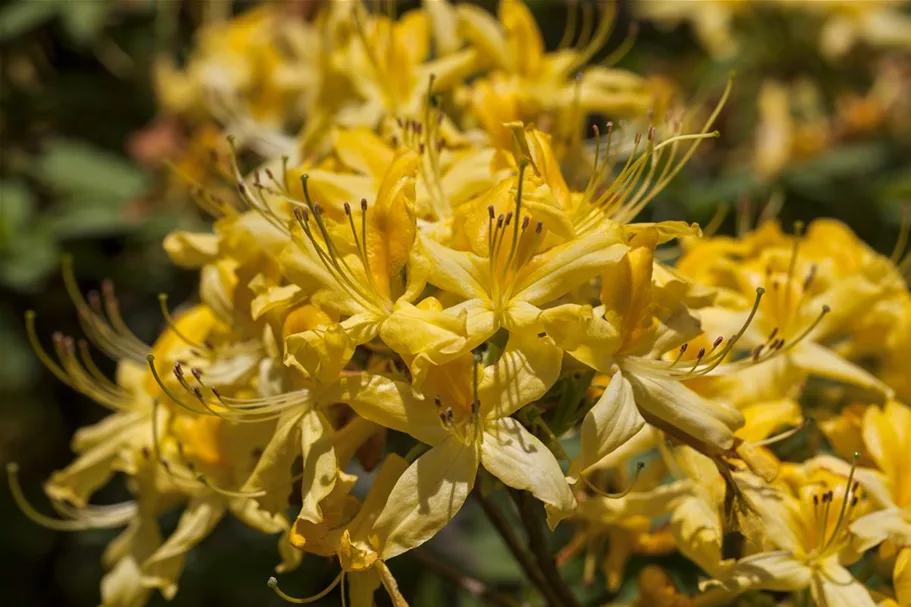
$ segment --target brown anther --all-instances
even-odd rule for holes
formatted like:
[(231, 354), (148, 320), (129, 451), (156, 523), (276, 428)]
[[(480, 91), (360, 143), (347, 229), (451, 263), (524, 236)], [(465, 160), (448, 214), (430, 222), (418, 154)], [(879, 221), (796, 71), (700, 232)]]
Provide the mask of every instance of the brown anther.
[(488, 205), (487, 209), (488, 209), (489, 218), (494, 220), (495, 216), (495, 210), (493, 205)]
[(191, 368), (191, 372), (193, 375), (197, 380), (201, 380), (203, 373), (200, 369), (193, 367), (195, 368)]
[(723, 341), (723, 337), (719, 336), (720, 337), (717, 337), (713, 343), (713, 348), (718, 348), (716, 347), (720, 346)]
[(199, 385), (194, 385), (192, 388), (194, 394), (199, 400), (203, 400), (203, 396)]
[(368, 204), (366, 198), (362, 198), (361, 201), (361, 207), (362, 211), (366, 211), (367, 209)]
[(703, 347), (701, 348), (700, 348), (697, 354), (697, 359), (699, 359), (703, 358), (706, 352), (705, 348)]
[(753, 362), (758, 361), (762, 353), (764, 346), (765, 345), (761, 344), (755, 348), (753, 352), (752, 356)]
[(511, 221), (513, 216), (513, 212), (511, 211), (509, 212), (508, 212), (505, 218), (505, 223), (503, 224), (507, 226), (509, 225)]
[(314, 202), (313, 207), (313, 211), (315, 215), (321, 215), (322, 213), (322, 208), (319, 202)]
[(500, 214), (497, 219), (497, 228), (502, 228), (505, 217), (503, 214)]
[(688, 347), (688, 343), (685, 343), (681, 345), (679, 349), (680, 353), (684, 353), (687, 351)]
[(536, 225), (536, 227), (535, 232), (539, 234), (542, 232), (543, 228), (543, 223), (542, 221), (538, 221)]
[(149, 458), (151, 454), (149, 448), (145, 446), (144, 445), (141, 449), (141, 453), (144, 458), (147, 459)]
[(214, 386), (213, 388), (212, 386), (211, 391), (215, 397), (219, 400), (223, 399), (222, 398), (219, 391)]
[(655, 128), (654, 126), (650, 126), (648, 130), (647, 137), (648, 140), (650, 141), (654, 140), (655, 134)]
[(422, 141), (420, 144), (419, 142), (418, 150), (419, 154), (424, 154), (425, 149), (425, 145)]
[(767, 341), (771, 341), (775, 338), (779, 331), (778, 327), (775, 327), (770, 334)]
[(527, 229), (530, 223), (530, 217), (526, 215), (523, 219), (522, 225), (521, 228), (523, 231)]
[(242, 196), (246, 196), (247, 192), (245, 184), (242, 182), (238, 182), (237, 185), (239, 192)]
[(267, 176), (270, 180), (274, 180), (275, 179), (273, 174), (271, 170), (269, 168), (265, 168), (265, 172)]
[(351, 213), (351, 208), (349, 203), (344, 201), (343, 206), (346, 215), (350, 215)]
[(634, 139), (634, 143), (637, 144), (639, 144), (641, 140), (641, 133), (636, 132)]

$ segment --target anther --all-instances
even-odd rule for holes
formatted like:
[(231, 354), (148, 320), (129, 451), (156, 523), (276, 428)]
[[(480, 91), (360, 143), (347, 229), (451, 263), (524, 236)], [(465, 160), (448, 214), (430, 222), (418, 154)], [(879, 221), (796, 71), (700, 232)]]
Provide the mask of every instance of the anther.
[(366, 198), (362, 198), (361, 201), (361, 210), (366, 212), (368, 204)]
[(487, 209), (488, 209), (489, 218), (494, 220), (495, 216), (495, 210), (493, 205), (488, 205)]
[(349, 203), (344, 201), (343, 206), (346, 215), (351, 215), (351, 208)]
[(538, 221), (536, 225), (536, 227), (535, 232), (539, 234), (542, 232), (543, 228), (543, 223), (542, 221)]

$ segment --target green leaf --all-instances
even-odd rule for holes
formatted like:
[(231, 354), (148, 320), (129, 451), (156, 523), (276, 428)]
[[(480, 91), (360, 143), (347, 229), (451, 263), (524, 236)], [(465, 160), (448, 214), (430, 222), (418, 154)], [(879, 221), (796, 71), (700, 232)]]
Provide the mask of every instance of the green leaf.
[(85, 45), (94, 41), (103, 28), (111, 7), (110, 0), (87, 0), (80, 1), (72, 0), (61, 7), (61, 15), (65, 30), (73, 40), (79, 44)]
[(11, 314), (9, 310), (3, 309), (0, 312), (0, 341), (3, 345), (4, 352), (3, 363), (0, 367), (0, 387), (5, 391), (11, 391), (21, 389), (33, 384), (38, 374), (38, 367), (36, 359), (24, 336), (23, 331), (22, 319)]
[(78, 198), (78, 202), (102, 203), (122, 205), (141, 192), (146, 187), (146, 181), (142, 172), (127, 161), (113, 154), (76, 141), (56, 140), (33, 168), (36, 176), (66, 198)]
[(123, 207), (103, 204), (79, 203), (74, 202), (61, 210), (49, 212), (47, 219), (51, 229), (58, 239), (74, 238), (97, 237), (112, 235), (121, 232), (132, 225), (125, 215)]
[(29, 290), (35, 288), (42, 279), (57, 266), (59, 261), (57, 245), (49, 230), (42, 227), (28, 232), (21, 233), (11, 242), (12, 248), (2, 258), (0, 265), (0, 282), (16, 290)]
[(22, 228), (26, 226), (34, 214), (34, 201), (30, 193), (23, 183), (11, 181), (0, 181), (0, 250), (8, 249)]
[(0, 42), (4, 42), (23, 34), (51, 19), (56, 15), (60, 7), (59, 1), (53, 0), (19, 0), (0, 9)]

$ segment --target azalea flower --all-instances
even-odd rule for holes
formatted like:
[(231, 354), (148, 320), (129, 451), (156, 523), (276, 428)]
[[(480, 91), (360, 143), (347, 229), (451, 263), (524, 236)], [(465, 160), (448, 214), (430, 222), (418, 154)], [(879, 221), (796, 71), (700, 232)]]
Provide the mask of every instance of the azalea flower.
[(859, 499), (852, 471), (846, 482), (830, 474), (797, 477), (794, 490), (783, 486), (777, 490), (766, 489), (751, 493), (751, 498), (766, 528), (766, 541), (771, 549), (753, 554), (740, 559), (717, 578), (718, 588), (710, 588), (695, 600), (702, 606), (726, 604), (735, 596), (752, 589), (760, 589), (798, 593), (809, 589), (816, 604), (864, 607), (876, 604), (863, 584), (856, 579), (846, 567), (858, 559), (860, 555), (853, 547), (850, 527), (866, 507)]
[(547, 447), (511, 415), (527, 404), (543, 396), (558, 376), (561, 352), (547, 337), (516, 337), (511, 338), (499, 361), (481, 369), (470, 353), (435, 368), (422, 387), (424, 399), (416, 398), (409, 385), (379, 376), (363, 376), (360, 384), (350, 379), (344, 400), (360, 415), (385, 427), (407, 433), (432, 447), (408, 467), (393, 489), (386, 506), (378, 516), (374, 529), (392, 545), (385, 553), (390, 557), (420, 545), (429, 539), (455, 516), (474, 486), (480, 465), (511, 488), (529, 491), (546, 505), (548, 523), (552, 528), (573, 511), (575, 502), (556, 459)]

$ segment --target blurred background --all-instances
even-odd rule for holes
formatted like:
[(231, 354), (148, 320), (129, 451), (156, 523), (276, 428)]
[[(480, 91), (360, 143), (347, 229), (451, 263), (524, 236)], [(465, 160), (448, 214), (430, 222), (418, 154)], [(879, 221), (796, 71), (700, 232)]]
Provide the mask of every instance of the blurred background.
[[(39, 336), (47, 344), (53, 331), (78, 334), (77, 316), (60, 279), (60, 254), (71, 252), (82, 290), (95, 289), (104, 278), (114, 280), (125, 319), (141, 338), (152, 340), (161, 327), (157, 293), (168, 293), (173, 303), (193, 298), (196, 276), (169, 265), (160, 244), (167, 230), (205, 225), (183, 186), (174, 181), (164, 162), (191, 168), (205, 140), (205, 124), (162, 109), (153, 73), (161, 57), (184, 61), (201, 26), (249, 10), (256, 2), (217, 0), (3, 0), (0, 9), (0, 347), (0, 463), (19, 461), (26, 495), (45, 512), (50, 508), (40, 492), (43, 479), (72, 459), (68, 443), (77, 428), (101, 419), (106, 411), (68, 389), (43, 368), (29, 346), (23, 319), (26, 310), (37, 311)], [(911, 50), (908, 3), (802, 1), (754, 3), (719, 0), (619, 0), (615, 31), (602, 56), (635, 41), (617, 64), (642, 75), (688, 108), (712, 101), (732, 69), (738, 73), (733, 94), (719, 121), (722, 137), (701, 147), (698, 155), (646, 212), (646, 219), (722, 220), (721, 232), (734, 232), (739, 216), (754, 215), (770, 201), (785, 223), (828, 215), (846, 222), (873, 247), (888, 255), (898, 237), (902, 205), (911, 199)], [(16, 510), (6, 489), (0, 489), (0, 605), (97, 606), (102, 552), (116, 532), (56, 533), (37, 527)], [(174, 606), (282, 604), (264, 585), (276, 562), (274, 542), (227, 520), (189, 558)], [(508, 589), (521, 575), (472, 502), (455, 525), (433, 541), (422, 559), (396, 559), (392, 569), (416, 605), (472, 605), (478, 602), (451, 590), (451, 582), (433, 561), (445, 545), (445, 561), (475, 572), (483, 555), (484, 577)], [(564, 2), (530, 0), (550, 49), (560, 41), (568, 13)], [(327, 563), (314, 557), (284, 586), (288, 592), (302, 596), (318, 589), (335, 575)], [(695, 581), (693, 567), (678, 557), (664, 560), (685, 587)], [(316, 6), (308, 0), (283, 0), (289, 19), (306, 19)], [(579, 591), (594, 605), (616, 598), (597, 584)], [(98, 502), (119, 502), (127, 493), (115, 483), (98, 494)], [(400, 2), (400, 12), (418, 3)], [(633, 559), (633, 572), (646, 561)]]

